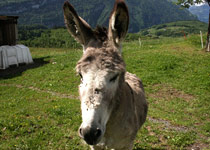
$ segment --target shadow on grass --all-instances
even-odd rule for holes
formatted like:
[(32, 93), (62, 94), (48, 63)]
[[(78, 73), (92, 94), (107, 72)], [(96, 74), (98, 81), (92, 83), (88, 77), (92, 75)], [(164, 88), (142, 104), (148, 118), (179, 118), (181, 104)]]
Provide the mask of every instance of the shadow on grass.
[(47, 61), (43, 60), (50, 57), (48, 56), (49, 57), (45, 57), (37, 58), (33, 59), (34, 63), (26, 65), (27, 64), (22, 64), (18, 66), (20, 67), (14, 66), (9, 66), (11, 67), (5, 70), (0, 70), (0, 79), (9, 79), (19, 76), (21, 76), (23, 72), (25, 72), (27, 70), (38, 68), (45, 65), (49, 63), (49, 61)]

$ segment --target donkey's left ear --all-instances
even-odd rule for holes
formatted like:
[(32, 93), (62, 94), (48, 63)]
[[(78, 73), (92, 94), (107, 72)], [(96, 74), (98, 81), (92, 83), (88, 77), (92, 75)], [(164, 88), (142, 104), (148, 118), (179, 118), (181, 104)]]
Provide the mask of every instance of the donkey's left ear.
[(109, 21), (109, 38), (111, 41), (112, 39), (114, 43), (118, 48), (120, 45), (120, 44), (125, 37), (128, 30), (129, 20), (128, 8), (127, 7), (124, 1), (125, 0), (116, 0), (115, 3), (114, 8), (111, 14)]

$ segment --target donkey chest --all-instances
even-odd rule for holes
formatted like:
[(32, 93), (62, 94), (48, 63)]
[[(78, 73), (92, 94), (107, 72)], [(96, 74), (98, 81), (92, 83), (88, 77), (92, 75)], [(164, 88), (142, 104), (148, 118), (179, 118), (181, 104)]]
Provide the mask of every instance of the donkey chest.
[(98, 146), (102, 149), (107, 150), (124, 149), (126, 149), (127, 146), (128, 148), (132, 140), (129, 136), (125, 136), (121, 137), (117, 136), (112, 136), (116, 134), (113, 133), (111, 137), (110, 135), (109, 137), (107, 136), (103, 137), (103, 138), (99, 144), (96, 146)]
[(136, 127), (135, 123), (134, 125), (135, 118), (128, 118), (130, 117), (122, 119), (121, 119), (112, 123), (110, 126), (110, 123), (107, 127), (106, 132), (100, 144), (103, 148), (112, 149), (121, 149), (127, 147), (134, 139), (138, 130)]

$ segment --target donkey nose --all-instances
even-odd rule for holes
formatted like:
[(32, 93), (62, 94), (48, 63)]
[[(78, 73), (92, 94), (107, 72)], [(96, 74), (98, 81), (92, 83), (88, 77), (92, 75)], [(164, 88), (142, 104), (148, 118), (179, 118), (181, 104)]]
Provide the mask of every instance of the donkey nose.
[(87, 127), (88, 128), (83, 128), (85, 129), (81, 128), (79, 130), (80, 136), (85, 140), (87, 144), (92, 145), (93, 145), (97, 144), (98, 140), (100, 137), (102, 133), (101, 129), (97, 128), (93, 128)]

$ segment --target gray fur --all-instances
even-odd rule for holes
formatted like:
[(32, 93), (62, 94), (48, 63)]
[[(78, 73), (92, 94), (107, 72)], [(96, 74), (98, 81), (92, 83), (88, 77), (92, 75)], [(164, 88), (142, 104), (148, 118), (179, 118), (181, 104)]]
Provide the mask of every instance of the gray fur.
[[(72, 11), (67, 9), (65, 5), (73, 10), (71, 17), (77, 16), (77, 15), (72, 5), (64, 3), (64, 15), (67, 23), (67, 27), (73, 35), (77, 41), (81, 43), (84, 47), (84, 54), (78, 62), (75, 70), (80, 74), (85, 74), (91, 71), (94, 77), (101, 78), (97, 76), (94, 76), (93, 72), (103, 71), (107, 73), (119, 75), (116, 85), (117, 85), (116, 92), (112, 95), (108, 92), (113, 90), (111, 89), (106, 89), (106, 84), (96, 85), (94, 81), (89, 81), (90, 85), (86, 87), (90, 89), (85, 89), (86, 91), (80, 94), (81, 103), (85, 103), (88, 109), (104, 109), (102, 106), (106, 105), (110, 114), (103, 134), (91, 147), (94, 150), (132, 150), (134, 140), (138, 131), (145, 121), (147, 115), (148, 105), (145, 97), (143, 85), (141, 81), (137, 76), (126, 71), (126, 66), (120, 51), (120, 44), (126, 34), (128, 27), (128, 19), (129, 19), (127, 7), (123, 0), (116, 0), (114, 8), (111, 14), (109, 30), (98, 26), (96, 30), (89, 29), (89, 25), (84, 20), (79, 17), (75, 18), (80, 20), (77, 22), (85, 22), (85, 24), (79, 26), (86, 27), (84, 31), (86, 34), (81, 33), (82, 36), (88, 35), (88, 39), (83, 37), (78, 36), (74, 33), (75, 28), (71, 29), (68, 22), (72, 22), (72, 18), (68, 18), (69, 14), (65, 14)], [(91, 124), (94, 127), (88, 126), (88, 128), (98, 127), (97, 126), (101, 121), (96, 122), (92, 121)], [(119, 23), (114, 27), (121, 28), (115, 31), (111, 26), (114, 26), (113, 21)], [(84, 30), (78, 26), (80, 33)], [(100, 113), (96, 117), (100, 118)], [(115, 15), (121, 17), (115, 18)], [(95, 105), (95, 108), (90, 107)], [(122, 25), (120, 27), (119, 21)], [(127, 18), (124, 21), (123, 18)], [(112, 82), (108, 80), (107, 82)], [(103, 105), (99, 103), (100, 101)]]

